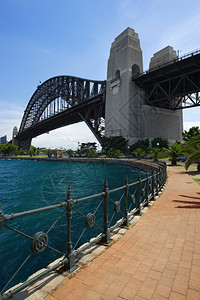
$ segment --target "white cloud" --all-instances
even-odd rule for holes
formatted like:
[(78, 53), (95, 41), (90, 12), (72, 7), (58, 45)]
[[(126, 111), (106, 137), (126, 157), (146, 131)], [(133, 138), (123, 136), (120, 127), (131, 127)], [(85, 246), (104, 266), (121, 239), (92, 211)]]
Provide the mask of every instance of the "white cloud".
[(188, 130), (192, 127), (194, 126), (198, 126), (200, 129), (200, 121), (186, 121), (188, 122), (184, 122), (183, 127), (184, 130)]
[(10, 140), (12, 136), (12, 131), (14, 127), (15, 126), (19, 127), (23, 114), (23, 110), (21, 107), (17, 106), (14, 104), (6, 102), (7, 101), (0, 100), (0, 136), (8, 135), (7, 136), (8, 140)]
[(78, 143), (85, 142), (96, 142), (98, 143), (95, 137), (91, 131), (89, 129), (84, 122), (76, 124), (72, 125), (71, 125), (57, 129), (52, 131), (48, 134), (44, 134), (33, 139), (31, 144), (37, 147), (56, 148), (63, 148), (77, 150), (78, 146)]

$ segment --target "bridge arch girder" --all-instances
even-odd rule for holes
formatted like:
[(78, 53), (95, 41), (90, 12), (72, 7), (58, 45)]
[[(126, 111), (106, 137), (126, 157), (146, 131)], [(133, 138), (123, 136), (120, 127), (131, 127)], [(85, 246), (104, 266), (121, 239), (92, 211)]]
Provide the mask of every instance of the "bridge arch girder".
[[(105, 92), (105, 81), (98, 81), (85, 79), (72, 76), (58, 76), (49, 79), (42, 84), (38, 86), (37, 90), (35, 91), (28, 104), (24, 113), (20, 127), (19, 134), (41, 121), (40, 118), (47, 108), (47, 113), (46, 118), (49, 118), (48, 111), (47, 107), (51, 107), (52, 102), (54, 104), (53, 111), (50, 111), (51, 116), (55, 115), (62, 111), (66, 110), (75, 106), (87, 100)], [(60, 107), (62, 102), (65, 106)]]
[(15, 139), (15, 144), (24, 150), (28, 150), (31, 144), (32, 138), (60, 127), (84, 121), (100, 143), (101, 143), (101, 139), (104, 133), (105, 115), (105, 105), (106, 85), (106, 81), (98, 81), (85, 79), (72, 76), (58, 76), (49, 79), (37, 87), (37, 89), (32, 96), (28, 104), (24, 113), (19, 131)]

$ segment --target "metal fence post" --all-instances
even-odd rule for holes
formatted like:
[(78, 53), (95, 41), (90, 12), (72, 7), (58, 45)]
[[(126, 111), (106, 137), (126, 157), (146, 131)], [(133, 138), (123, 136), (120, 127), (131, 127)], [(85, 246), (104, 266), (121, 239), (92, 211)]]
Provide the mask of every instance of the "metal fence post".
[(69, 184), (68, 187), (67, 194), (67, 198), (66, 200), (67, 204), (68, 204), (66, 209), (67, 225), (68, 225), (67, 232), (67, 239), (66, 252), (68, 260), (67, 269), (67, 270), (72, 271), (76, 268), (75, 263), (75, 256), (72, 250), (71, 232), (71, 225), (72, 213), (73, 201), (71, 197), (71, 189)]
[(159, 189), (159, 169), (156, 173), (156, 195), (158, 195)]
[(149, 185), (149, 180), (147, 172), (146, 175), (146, 184), (145, 195), (146, 193), (145, 198), (147, 199), (145, 199), (147, 204), (145, 205), (149, 206), (149, 199), (148, 195)]
[(128, 218), (128, 210), (127, 206), (128, 190), (129, 188), (128, 183), (128, 179), (126, 176), (125, 180), (124, 195), (125, 203), (124, 216), (124, 220), (121, 226), (125, 227), (129, 227), (130, 225)]
[(164, 166), (161, 171), (161, 188), (163, 188), (164, 184)]
[(109, 191), (107, 181), (105, 178), (103, 193), (104, 203), (104, 229), (103, 231), (101, 240), (98, 242), (104, 244), (109, 244), (111, 240), (110, 239), (110, 232), (108, 226), (108, 203)]
[(152, 200), (155, 200), (155, 196), (154, 187), (155, 183), (154, 180), (154, 168), (152, 171)]
[(138, 179), (137, 194), (137, 214), (139, 214), (140, 216), (141, 212), (141, 205), (140, 207), (141, 201), (141, 182), (140, 171), (138, 174)]
[(164, 185), (166, 183), (167, 179), (167, 165), (165, 161), (164, 166), (165, 164), (164, 169)]

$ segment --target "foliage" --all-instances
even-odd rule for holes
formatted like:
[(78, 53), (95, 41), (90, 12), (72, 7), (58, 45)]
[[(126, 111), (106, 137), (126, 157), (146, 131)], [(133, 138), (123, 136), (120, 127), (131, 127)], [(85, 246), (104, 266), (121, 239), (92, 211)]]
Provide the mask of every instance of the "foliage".
[[(198, 135), (190, 138), (186, 143), (186, 148), (190, 150), (190, 154), (188, 158), (185, 163), (185, 169), (186, 167), (186, 171), (192, 163), (197, 163), (197, 170), (200, 171), (200, 135)], [(188, 152), (189, 154), (189, 151)]]
[(50, 159), (50, 156), (51, 150), (49, 149), (45, 149), (46, 156), (47, 155)]
[(153, 157), (154, 162), (157, 162), (160, 155), (161, 149), (159, 148), (152, 148), (151, 153), (152, 159)]
[(197, 150), (200, 149), (200, 135), (196, 136), (194, 136), (189, 139), (185, 144), (190, 147), (194, 147), (192, 148)]
[(20, 155), (24, 155), (25, 152), (22, 148), (19, 152)]
[(200, 171), (200, 150), (196, 150), (194, 153), (189, 156), (185, 163), (185, 169), (187, 170), (192, 163), (197, 163), (197, 170)]
[(89, 157), (94, 157), (96, 155), (96, 151), (92, 149), (88, 150), (87, 149), (86, 155)]
[(31, 158), (34, 154), (35, 155), (36, 148), (32, 146), (31, 145), (30, 151), (29, 149), (28, 153), (30, 156)]
[(144, 151), (148, 151), (147, 150), (150, 145), (149, 139), (148, 138), (146, 139), (139, 140), (130, 146), (130, 151), (132, 152), (138, 148), (140, 148), (144, 150)]
[(175, 142), (172, 146), (169, 146), (168, 150), (166, 147), (165, 150), (168, 154), (171, 159), (171, 161), (172, 165), (176, 165), (177, 161), (177, 158), (183, 155), (183, 148), (181, 144)]
[(28, 152), (28, 153), (32, 158), (33, 154), (35, 156), (40, 154), (40, 150), (39, 146), (38, 148), (34, 146), (31, 146)]
[(1, 145), (0, 146), (0, 153), (1, 153), (5, 156), (11, 154), (17, 155), (19, 151), (17, 146), (13, 145), (9, 143)]
[(124, 154), (118, 149), (111, 148), (111, 150), (110, 148), (107, 154), (110, 155), (118, 157)]
[(145, 153), (145, 151), (143, 149), (139, 148), (137, 148), (137, 149), (133, 151), (133, 155), (134, 153), (139, 160), (141, 159), (141, 158)]
[(163, 139), (159, 137), (155, 138), (154, 138), (151, 143), (152, 144), (152, 148), (167, 148), (169, 147), (168, 143), (166, 139)]
[(115, 136), (111, 137), (103, 137), (102, 140), (102, 146), (103, 150), (108, 151), (113, 148), (116, 149), (121, 150), (119, 151), (124, 151), (127, 147), (128, 139), (127, 141), (124, 137), (120, 136)]
[(40, 147), (36, 148), (36, 155), (39, 155), (40, 153), (40, 149), (38, 148)]
[(184, 141), (188, 141), (189, 140), (193, 137), (200, 135), (200, 128), (198, 126), (195, 126), (191, 127), (187, 132), (186, 130), (182, 133), (183, 139)]
[(69, 156), (70, 158), (73, 154), (75, 152), (71, 149), (67, 149), (69, 150), (66, 150), (66, 152)]

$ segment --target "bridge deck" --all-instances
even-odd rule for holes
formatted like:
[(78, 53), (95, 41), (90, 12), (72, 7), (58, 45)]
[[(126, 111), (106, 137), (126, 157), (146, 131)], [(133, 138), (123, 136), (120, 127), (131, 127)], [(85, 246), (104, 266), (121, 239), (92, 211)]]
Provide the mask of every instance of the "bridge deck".
[(46, 298), (46, 300), (89, 299), (158, 299), (200, 299), (200, 206), (200, 186), (188, 175), (184, 171), (180, 171), (173, 167), (169, 167), (168, 170), (169, 177), (167, 186), (164, 192), (154, 205), (142, 218), (137, 224), (133, 227), (121, 238), (101, 255), (91, 262), (91, 264), (70, 279), (66, 279), (63, 284), (54, 292)]
[(153, 83), (167, 79), (172, 79), (170, 78), (176, 77), (185, 73), (195, 72), (200, 70), (200, 53), (196, 54), (184, 59), (181, 59), (181, 58), (171, 62), (163, 66), (161, 64), (161, 66), (145, 72), (136, 78), (132, 79), (137, 83), (138, 86), (144, 88), (148, 86)]
[(161, 66), (144, 73), (133, 79), (137, 86), (145, 90), (147, 96), (145, 97), (147, 104), (151, 105), (175, 110), (189, 107), (200, 106), (200, 84), (199, 86), (200, 78), (200, 54), (198, 51), (197, 54), (191, 56), (186, 58), (173, 61), (163, 66)]

